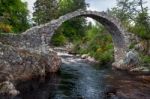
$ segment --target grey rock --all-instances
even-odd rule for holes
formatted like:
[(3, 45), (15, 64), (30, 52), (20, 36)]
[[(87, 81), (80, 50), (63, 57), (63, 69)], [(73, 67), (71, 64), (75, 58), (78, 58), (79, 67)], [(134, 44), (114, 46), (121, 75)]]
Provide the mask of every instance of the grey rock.
[(19, 91), (16, 90), (14, 85), (10, 82), (8, 81), (4, 81), (6, 82), (0, 83), (0, 94), (7, 94), (15, 96), (19, 94)]
[(13, 75), (13, 80), (17, 78), (24, 78), (21, 76), (27, 76), (27, 74), (32, 76), (35, 75), (35, 76), (42, 75), (41, 73), (43, 72), (45, 73), (52, 72), (56, 72), (58, 70), (61, 63), (61, 61), (60, 59), (55, 52), (53, 52), (49, 51), (48, 54), (42, 53), (31, 52), (31, 51), (23, 49), (16, 48), (6, 45), (0, 44), (1, 49), (0, 52), (0, 53), (4, 53), (0, 58), (0, 73), (3, 73)]
[(139, 65), (140, 61), (139, 62), (139, 57), (138, 53), (134, 50), (129, 51), (126, 55), (124, 60), (124, 64), (128, 65), (132, 65), (130, 64), (135, 65)]
[[(12, 84), (11, 82), (15, 82), (19, 80), (27, 80), (32, 78), (35, 76), (44, 76), (48, 73), (53, 72), (59, 71), (58, 70), (60, 67), (61, 61), (60, 59), (55, 52), (53, 52), (49, 51), (48, 54), (42, 53), (31, 52), (28, 50), (16, 48), (12, 47), (12, 46), (0, 44), (0, 53), (2, 53), (0, 59), (0, 93), (4, 93), (13, 94), (13, 95), (17, 94), (17, 90), (15, 88)], [(10, 82), (8, 82), (9, 80)]]

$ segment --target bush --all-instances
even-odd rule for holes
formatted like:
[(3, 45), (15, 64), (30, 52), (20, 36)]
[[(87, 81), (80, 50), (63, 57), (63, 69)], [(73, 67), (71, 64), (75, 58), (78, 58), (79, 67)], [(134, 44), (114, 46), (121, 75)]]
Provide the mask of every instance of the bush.
[(141, 55), (141, 60), (143, 64), (150, 64), (150, 56), (146, 55)]
[(0, 23), (0, 32), (3, 33), (8, 33), (12, 32), (12, 26), (4, 23)]
[(52, 45), (57, 46), (61, 46), (65, 45), (67, 41), (66, 37), (62, 34), (61, 33), (57, 33), (55, 34), (54, 34), (51, 40)]
[(129, 46), (129, 49), (133, 49), (134, 48), (136, 44), (135, 43), (131, 43)]
[(111, 54), (106, 52), (103, 54), (98, 55), (100, 56), (99, 59), (102, 64), (104, 64), (110, 62), (112, 59)]
[(111, 62), (112, 62), (113, 58), (113, 48), (112, 39), (110, 35), (106, 35), (108, 34), (103, 29), (96, 26), (92, 26), (87, 32), (87, 36), (82, 39), (81, 41), (77, 42), (75, 42), (73, 51), (74, 51), (79, 54), (88, 54), (93, 57), (97, 60), (100, 61), (101, 64), (105, 64)]

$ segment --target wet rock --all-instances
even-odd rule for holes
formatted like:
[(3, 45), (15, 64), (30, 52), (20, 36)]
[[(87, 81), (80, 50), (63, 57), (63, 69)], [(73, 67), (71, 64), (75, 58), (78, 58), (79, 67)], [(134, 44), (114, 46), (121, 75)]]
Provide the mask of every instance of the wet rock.
[(106, 86), (106, 88), (104, 92), (104, 97), (105, 95), (104, 99), (119, 99), (117, 96), (117, 89), (114, 87), (110, 86)]
[[(42, 53), (32, 52), (28, 50), (16, 48), (12, 47), (12, 46), (0, 44), (0, 54), (1, 52), (0, 59), (0, 84), (4, 85), (9, 87), (9, 85), (7, 82), (5, 85), (5, 81), (10, 81), (25, 80), (30, 79), (35, 76), (45, 76), (47, 73), (52, 72), (57, 72), (60, 67), (61, 61), (60, 59), (55, 52), (50, 52), (47, 54)], [(11, 90), (10, 89), (9, 93), (15, 93), (15, 91)], [(4, 90), (5, 93), (9, 92)], [(3, 91), (4, 87), (1, 91), (2, 93)], [(9, 88), (6, 89), (9, 90)]]
[(144, 47), (143, 47), (142, 43), (139, 43), (135, 45), (135, 49), (142, 52), (144, 51)]
[(85, 59), (89, 57), (89, 55), (88, 54), (84, 54), (80, 57), (83, 59)]
[(129, 68), (136, 67), (138, 66), (140, 62), (139, 59), (138, 53), (134, 50), (132, 50), (128, 52), (125, 57), (124, 62), (125, 65), (129, 66)]
[(129, 71), (132, 72), (134, 74), (150, 74), (150, 69), (148, 67), (141, 66), (134, 68)]
[(124, 59), (117, 62), (113, 63), (113, 67), (123, 69), (121, 70), (126, 70), (131, 71), (133, 69), (138, 67), (140, 63), (138, 53), (134, 50), (130, 50), (132, 51), (127, 52), (125, 58)]
[(71, 54), (76, 55), (77, 53), (71, 50), (70, 51), (69, 49), (68, 54)]
[(124, 67), (122, 66), (123, 64), (123, 60), (120, 60), (117, 62), (112, 63), (112, 69), (120, 69), (124, 70)]
[(60, 59), (55, 52), (50, 52), (47, 54), (41, 53), (31, 52), (27, 50), (22, 49), (18, 49), (7, 45), (4, 45), (0, 44), (0, 53), (3, 53), (3, 55), (0, 55), (0, 73), (3, 74), (8, 74), (13, 76), (13, 79), (22, 79), (27, 77), (27, 78), (34, 75), (36, 76), (38, 75), (42, 75), (49, 72), (56, 72), (58, 70), (61, 63), (61, 61)]
[(0, 94), (7, 94), (15, 96), (15, 95), (19, 94), (19, 91), (16, 90), (14, 85), (10, 82), (8, 81), (4, 81), (6, 82), (0, 83)]

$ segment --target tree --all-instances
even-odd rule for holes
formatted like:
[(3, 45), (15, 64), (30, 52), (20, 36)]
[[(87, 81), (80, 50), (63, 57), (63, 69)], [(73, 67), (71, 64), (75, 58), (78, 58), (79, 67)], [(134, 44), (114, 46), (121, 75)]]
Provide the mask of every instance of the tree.
[(12, 31), (17, 32), (21, 32), (25, 30), (29, 27), (28, 18), (28, 16), (27, 3), (25, 3), (20, 0), (0, 0), (0, 23), (4, 25), (2, 26), (12, 27)]
[[(33, 14), (34, 20), (38, 25), (41, 24), (46, 23), (54, 19), (58, 18), (58, 16), (60, 16), (76, 10), (79, 9), (86, 9), (86, 5), (85, 0), (37, 0), (34, 5), (35, 12)], [(58, 41), (60, 41), (60, 44), (65, 44), (61, 42), (63, 42), (69, 40), (69, 41), (73, 41), (81, 38), (85, 33), (85, 28), (86, 20), (83, 18), (75, 18), (73, 19), (68, 21), (63, 24), (56, 32), (64, 37), (64, 38), (68, 40), (58, 40), (57, 39), (58, 36), (56, 36), (52, 37), (52, 41), (57, 41), (57, 45), (59, 45), (58, 43), (59, 43)], [(53, 42), (52, 42), (52, 44), (56, 44)]]
[(36, 23), (37, 25), (42, 24), (43, 24), (52, 20), (53, 19), (57, 18), (58, 16), (58, 0), (37, 0), (34, 4), (34, 10), (35, 10), (33, 14), (33, 19)]
[(109, 9), (108, 8), (108, 13), (118, 18), (126, 28), (130, 29), (130, 26), (134, 25), (132, 24), (135, 23), (136, 19), (136, 17), (137, 17), (139, 13), (143, 13), (145, 8), (146, 8), (148, 7), (143, 8), (143, 5), (147, 2), (145, 2), (142, 0), (117, 0), (117, 6), (112, 8), (111, 10)]
[(149, 18), (148, 13), (146, 9), (141, 12), (143, 13), (139, 13), (139, 14), (136, 19), (135, 25), (133, 29), (133, 32), (139, 36), (141, 38), (142, 38), (144, 43), (143, 46), (145, 50), (144, 53), (147, 54), (149, 53), (150, 45), (150, 16)]
[(137, 0), (117, 0), (117, 4), (115, 8), (114, 6), (111, 10), (109, 9), (108, 8), (108, 13), (118, 18), (127, 29), (130, 29), (130, 26), (134, 20), (137, 15), (137, 11), (138, 13), (137, 8)]
[(59, 7), (60, 11), (60, 15), (62, 15), (66, 14), (70, 12), (72, 12), (78, 9), (86, 9), (87, 5), (85, 2), (85, 0), (60, 0), (59, 4), (60, 6)]
[(92, 25), (91, 23), (86, 27), (88, 27), (86, 32), (86, 36), (75, 44), (73, 49), (71, 49), (75, 52), (73, 53), (83, 54), (87, 54), (93, 57), (97, 60), (100, 61), (101, 64), (105, 64), (109, 62), (112, 62), (113, 58), (113, 44), (111, 35), (109, 35), (109, 34), (104, 27), (104, 26), (99, 23), (96, 23), (96, 25)]
[[(58, 31), (61, 32), (70, 40), (68, 41), (72, 41), (77, 40), (82, 38), (85, 34), (86, 20), (83, 18), (76, 18), (72, 19), (64, 23), (61, 28), (62, 31)], [(59, 10), (60, 8), (60, 15), (62, 15), (66, 14), (70, 12), (72, 12), (79, 9), (86, 9), (87, 3), (86, 5), (85, 0), (60, 0), (59, 4), (60, 4)]]
[(149, 42), (150, 36), (150, 17), (148, 13), (148, 7), (144, 7), (144, 4), (147, 3), (146, 1), (142, 0), (117, 0), (117, 7), (112, 8), (112, 10), (107, 11), (114, 16), (120, 19), (124, 26), (131, 32), (139, 36), (144, 42), (144, 44), (142, 44), (147, 46), (143, 46), (145, 50), (145, 54), (147, 54), (149, 50), (150, 40)]

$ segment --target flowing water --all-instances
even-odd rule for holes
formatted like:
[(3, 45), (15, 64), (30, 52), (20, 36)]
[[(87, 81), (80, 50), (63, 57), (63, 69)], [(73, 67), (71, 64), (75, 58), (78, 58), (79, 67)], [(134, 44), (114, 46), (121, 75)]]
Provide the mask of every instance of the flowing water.
[(126, 73), (117, 71), (112, 71), (110, 67), (112, 66), (102, 66), (91, 64), (84, 60), (74, 56), (67, 54), (59, 54), (62, 58), (62, 63), (60, 71), (56, 74), (51, 74), (44, 79), (36, 79), (36, 78), (30, 81), (21, 82), (17, 87), (20, 92), (21, 92), (18, 96), (14, 97), (11, 98), (14, 99), (150, 99), (150, 80), (148, 79), (142, 79), (146, 76), (138, 76), (130, 75)]

